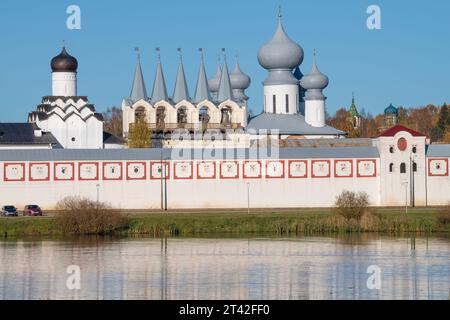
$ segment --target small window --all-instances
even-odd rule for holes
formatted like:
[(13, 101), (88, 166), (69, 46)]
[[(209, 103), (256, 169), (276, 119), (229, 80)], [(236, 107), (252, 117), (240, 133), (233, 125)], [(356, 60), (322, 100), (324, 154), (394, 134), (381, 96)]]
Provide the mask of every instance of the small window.
[(394, 148), (392, 145), (389, 149), (390, 154), (391, 153), (394, 153)]
[(273, 112), (276, 113), (276, 95), (273, 95)]
[(286, 99), (286, 113), (289, 113), (289, 96), (287, 93), (285, 97)]
[(76, 138), (75, 140), (75, 137), (72, 137), (71, 140), (73, 142), (75, 142)]
[(400, 168), (400, 173), (406, 173), (406, 164), (405, 163), (401, 163)]
[(412, 151), (414, 154), (417, 153), (417, 147), (415, 146), (413, 146)]
[(391, 174), (394, 170), (394, 164), (392, 163), (390, 163), (389, 167), (389, 171)]
[(412, 165), (413, 171), (413, 172), (417, 172), (417, 163), (415, 162), (414, 161)]

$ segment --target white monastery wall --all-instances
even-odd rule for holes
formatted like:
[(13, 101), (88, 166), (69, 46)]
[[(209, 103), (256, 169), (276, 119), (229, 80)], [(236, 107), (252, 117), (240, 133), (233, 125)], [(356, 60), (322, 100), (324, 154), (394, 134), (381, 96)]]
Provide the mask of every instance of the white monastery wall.
[[(369, 193), (371, 205), (380, 205), (378, 159), (284, 159), (279, 160), (181, 161), (168, 161), (168, 176), (162, 182), (167, 184), (167, 201), (169, 209), (198, 208), (247, 208), (247, 190), (249, 190), (250, 208), (277, 207), (325, 207), (333, 205), (336, 196), (344, 190), (363, 191)], [(96, 200), (98, 188), (99, 199), (119, 208), (145, 208), (158, 209), (161, 205), (160, 161), (62, 161), (40, 162), (1, 162), (0, 177), (1, 184), (0, 203), (16, 205), (20, 208), (26, 204), (36, 203), (47, 209), (53, 208), (58, 201), (67, 196), (81, 196)]]
[(450, 187), (449, 164), (450, 158), (446, 157), (429, 157), (426, 162), (427, 174), (427, 182), (426, 180), (428, 203), (430, 205), (450, 205)]

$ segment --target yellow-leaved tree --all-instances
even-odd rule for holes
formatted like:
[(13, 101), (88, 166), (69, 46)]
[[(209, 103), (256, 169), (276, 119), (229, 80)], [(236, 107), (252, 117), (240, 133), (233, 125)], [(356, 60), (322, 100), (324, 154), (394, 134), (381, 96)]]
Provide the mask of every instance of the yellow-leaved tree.
[(136, 149), (143, 148), (151, 148), (151, 131), (145, 119), (140, 119), (130, 127), (130, 132), (128, 138), (128, 147)]

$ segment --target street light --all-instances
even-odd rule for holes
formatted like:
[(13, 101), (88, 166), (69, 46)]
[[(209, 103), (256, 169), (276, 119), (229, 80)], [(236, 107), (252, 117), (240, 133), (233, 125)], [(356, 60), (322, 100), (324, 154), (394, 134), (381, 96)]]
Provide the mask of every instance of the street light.
[(401, 184), (405, 185), (405, 212), (407, 215), (408, 211), (408, 181), (406, 181)]
[(96, 200), (97, 210), (99, 206), (99, 194), (100, 186), (102, 186), (98, 183), (96, 184), (97, 196)]
[(417, 168), (416, 155), (412, 153), (410, 155), (410, 170), (411, 190), (411, 205), (414, 209), (415, 205), (415, 173)]
[(248, 182), (246, 183), (247, 187), (247, 209), (249, 215), (250, 213), (250, 183)]

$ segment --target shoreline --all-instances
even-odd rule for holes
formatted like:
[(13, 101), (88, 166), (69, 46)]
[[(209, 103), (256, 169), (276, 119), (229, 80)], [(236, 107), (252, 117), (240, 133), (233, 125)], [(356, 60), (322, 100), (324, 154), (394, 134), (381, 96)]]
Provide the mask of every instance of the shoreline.
[[(376, 208), (372, 214), (363, 216), (360, 220), (346, 219), (335, 214), (332, 209), (294, 209), (290, 210), (264, 209), (260, 211), (255, 209), (250, 214), (242, 210), (229, 210), (205, 211), (191, 210), (164, 212), (151, 212), (143, 210), (139, 212), (122, 211), (128, 222), (127, 228), (110, 233), (109, 235), (130, 236), (189, 236), (207, 234), (228, 234), (232, 235), (261, 233), (281, 236), (292, 235), (363, 233), (383, 233), (387, 234), (416, 233), (426, 234), (437, 233), (450, 234), (450, 224), (442, 224), (437, 219), (441, 212), (439, 208), (422, 208), (412, 209), (406, 214), (403, 209)], [(51, 212), (49, 216), (39, 217), (22, 217), (0, 218), (0, 237), (35, 236), (60, 236), (64, 235), (57, 225), (55, 214)]]

